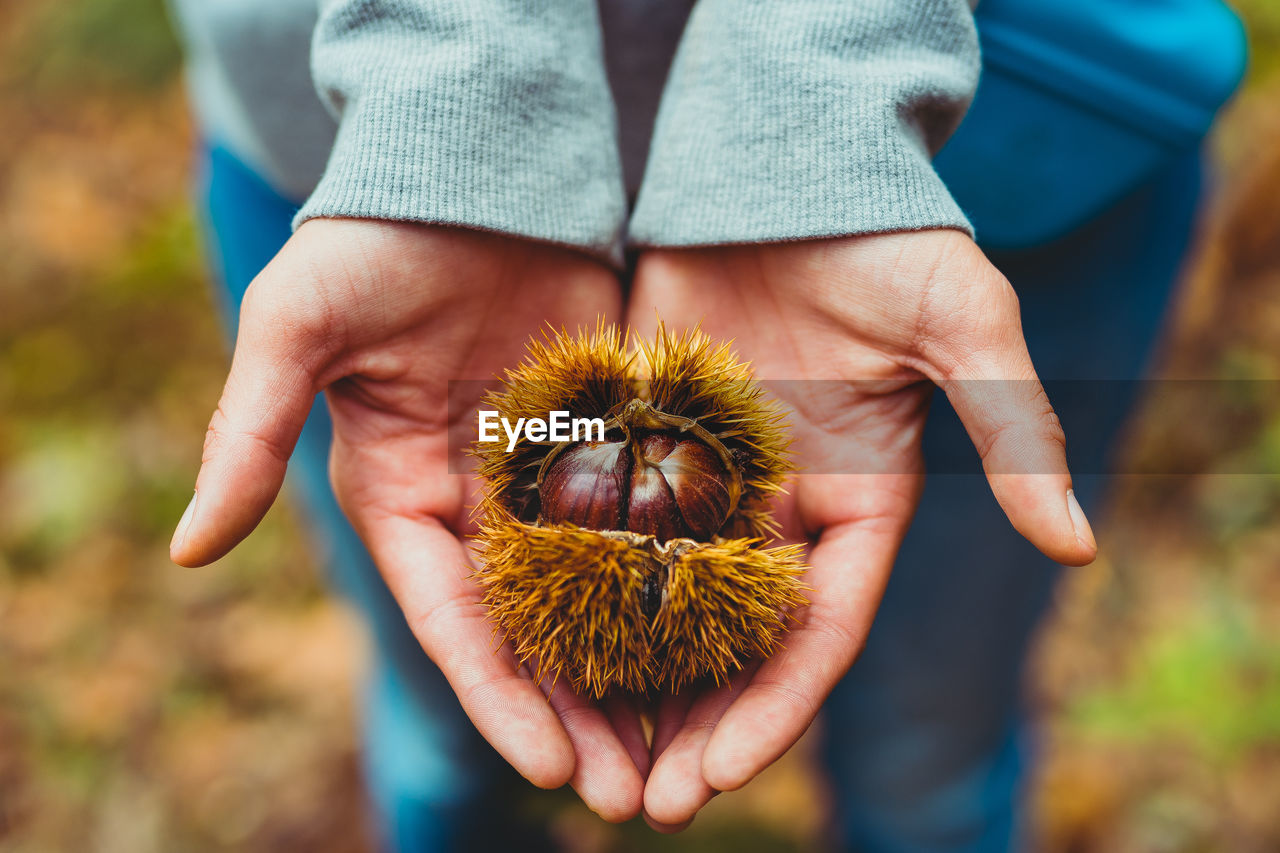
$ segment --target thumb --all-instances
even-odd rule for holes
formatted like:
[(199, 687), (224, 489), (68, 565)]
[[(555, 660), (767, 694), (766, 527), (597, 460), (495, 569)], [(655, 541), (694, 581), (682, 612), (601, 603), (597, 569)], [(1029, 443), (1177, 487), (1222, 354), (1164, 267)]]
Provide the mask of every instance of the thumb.
[(255, 304), (252, 286), (241, 311), (240, 330), (228, 379), (207, 431), (193, 498), (179, 523), (170, 546), (170, 559), (182, 566), (206, 565), (226, 554), (253, 530), (271, 506), (283, 482), (288, 461), (316, 395), (315, 374), (305, 355), (310, 348), (299, 344), (306, 324), (274, 323)]
[(974, 336), (959, 336), (960, 345), (952, 345), (948, 368), (936, 382), (943, 389), (981, 457), (992, 491), (1014, 528), (1051, 559), (1067, 565), (1084, 565), (1095, 559), (1097, 548), (1093, 532), (1074, 494), (1065, 452), (1065, 433), (1032, 364), (1021, 328), (1016, 295), (1003, 279), (1001, 291), (979, 329), (982, 344), (975, 345)]

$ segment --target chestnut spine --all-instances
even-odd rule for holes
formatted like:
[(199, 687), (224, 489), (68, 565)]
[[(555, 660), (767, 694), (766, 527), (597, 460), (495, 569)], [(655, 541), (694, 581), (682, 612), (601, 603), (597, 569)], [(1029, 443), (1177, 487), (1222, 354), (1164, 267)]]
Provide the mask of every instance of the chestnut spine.
[(549, 334), (530, 343), (528, 361), (507, 373), (503, 387), (487, 396), (484, 404), (510, 418), (538, 418), (558, 409), (606, 421), (605, 440), (551, 444), (523, 440), (508, 453), (495, 443), (476, 443), (485, 488), (481, 502), (477, 577), (489, 615), (520, 661), (530, 664), (537, 678), (565, 676), (576, 691), (599, 698), (616, 689), (637, 693), (680, 688), (703, 676), (720, 683), (749, 660), (767, 657), (778, 648), (793, 610), (805, 603), (803, 547), (768, 544), (777, 531), (768, 505), (789, 469), (782, 417), (727, 346), (696, 331), (670, 336), (661, 325), (655, 341), (633, 340), (603, 322), (594, 332)]

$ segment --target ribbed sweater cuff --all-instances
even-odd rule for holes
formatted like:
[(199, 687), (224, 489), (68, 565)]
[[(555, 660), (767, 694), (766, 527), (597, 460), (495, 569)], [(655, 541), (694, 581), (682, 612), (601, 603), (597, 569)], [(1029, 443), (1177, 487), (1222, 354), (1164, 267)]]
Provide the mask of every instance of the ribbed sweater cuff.
[(619, 265), (625, 206), (613, 108), (603, 68), (594, 5), (585, 0), (545, 3), (543, 12), (515, 15), (498, 0), (457, 0), (453, 2), (328, 2), (317, 27), (312, 54), (313, 75), (321, 95), (339, 118), (339, 132), (322, 179), (295, 219), (295, 225), (314, 217), (358, 217), (427, 222), (492, 230), (576, 248)]
[(678, 246), (771, 241), (941, 227), (971, 230), (969, 224), (929, 162), (957, 125), (973, 94), (980, 64), (972, 15), (964, 0), (886, 0), (836, 5), (816, 0), (701, 0), (688, 24), (667, 84), (642, 187), (629, 228), (629, 241), (636, 246)]

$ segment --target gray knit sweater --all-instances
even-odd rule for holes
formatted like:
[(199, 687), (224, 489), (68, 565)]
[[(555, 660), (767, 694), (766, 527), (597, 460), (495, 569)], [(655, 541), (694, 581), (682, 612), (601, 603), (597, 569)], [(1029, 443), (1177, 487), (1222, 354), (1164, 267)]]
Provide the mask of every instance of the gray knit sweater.
[(617, 264), (624, 246), (682, 246), (781, 240), (968, 224), (929, 162), (958, 123), (977, 84), (979, 56), (971, 10), (962, 0), (678, 0), (319, 0), (173, 0), (189, 49), (189, 79), (198, 116), (209, 142), (229, 149), (301, 206), (296, 222), (327, 215), (445, 223), (494, 230), (574, 247)]

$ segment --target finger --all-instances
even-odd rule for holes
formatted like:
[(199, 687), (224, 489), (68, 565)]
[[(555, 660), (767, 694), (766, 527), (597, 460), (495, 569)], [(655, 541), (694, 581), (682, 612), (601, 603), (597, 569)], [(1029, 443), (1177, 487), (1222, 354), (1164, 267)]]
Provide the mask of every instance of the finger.
[(701, 773), (707, 784), (720, 791), (739, 789), (794, 745), (809, 727), (829, 693), (848, 670), (863, 645), (884, 590), (906, 522), (896, 519), (863, 519), (828, 528), (811, 552), (808, 578), (811, 602), (799, 616), (799, 623), (784, 639), (784, 647), (762, 665), (710, 734), (701, 762)]
[(651, 749), (652, 761), (656, 761), (668, 747), (686, 720), (690, 708), (695, 698), (694, 689), (687, 689), (675, 694), (668, 694), (661, 697), (658, 707)]
[(614, 696), (604, 700), (603, 707), (606, 714), (642, 779), (647, 779), (651, 766), (650, 746), (647, 739), (640, 709), (636, 698), (623, 696)]
[(171, 559), (183, 566), (205, 565), (226, 554), (255, 528), (276, 498), (284, 478), (286, 466), (316, 395), (314, 365), (311, 361), (311, 350), (291, 332), (277, 328), (252, 314), (255, 310), (247, 300), (232, 364), (219, 404), (208, 428), (194, 495), (176, 530), (170, 546)]
[(463, 545), (434, 518), (422, 520), (393, 515), (375, 516), (358, 514), (353, 518), (419, 643), (443, 673), (478, 731), (521, 775), (540, 788), (557, 788), (573, 779), (576, 761), (574, 745), (557, 715), (535, 682), (520, 676), (507, 645), (494, 652), (494, 633), (481, 601), (481, 593), (471, 578)]
[[(687, 689), (679, 693), (665, 695), (660, 698), (656, 713), (652, 743), (650, 747), (650, 766), (666, 751), (684, 724), (695, 697), (694, 689)], [(671, 824), (662, 822), (645, 811), (644, 818), (647, 824), (656, 831), (666, 834), (678, 833), (687, 827), (691, 821)], [(646, 780), (646, 789), (652, 774), (652, 769)]]
[(702, 769), (703, 753), (714, 728), (726, 711), (740, 695), (754, 673), (754, 664), (736, 674), (724, 684), (705, 690), (690, 704), (682, 722), (656, 759), (645, 789), (644, 806), (651, 825), (663, 831), (677, 831), (693, 819), (697, 812), (720, 792), (704, 778)]
[(675, 834), (683, 831), (692, 823), (692, 819), (679, 824), (668, 824), (658, 821), (646, 812), (644, 812), (643, 816), (647, 824), (654, 830), (663, 834)]
[(617, 823), (635, 818), (641, 811), (644, 782), (631, 755), (605, 713), (589, 700), (577, 694), (562, 679), (548, 680), (542, 685), (542, 689), (559, 718), (573, 746), (576, 762), (570, 784), (588, 807), (606, 821)]
[[(1016, 380), (976, 378), (984, 373), (982, 367), (974, 366), (975, 378), (946, 381), (942, 386), (980, 454), (993, 493), (1015, 529), (1052, 560), (1068, 565), (1084, 565), (1095, 559), (1097, 548), (1093, 532), (1073, 492), (1065, 452), (1065, 435), (1045, 391), (1033, 372), (1024, 345), (1021, 353), (1004, 353), (1005, 359), (1022, 359), (1020, 368), (1032, 378)], [(999, 376), (998, 367), (985, 375)]]
[(934, 379), (943, 389), (980, 455), (993, 493), (1015, 529), (1050, 558), (1067, 565), (1083, 565), (1095, 559), (1097, 549), (1092, 530), (1072, 490), (1066, 455), (1064, 431), (1032, 364), (1021, 329), (1016, 297), (1004, 282), (983, 323), (972, 328), (980, 330), (982, 345), (962, 334), (945, 346), (949, 363)]

